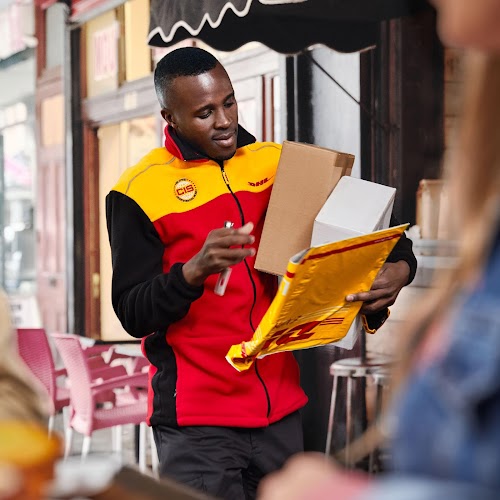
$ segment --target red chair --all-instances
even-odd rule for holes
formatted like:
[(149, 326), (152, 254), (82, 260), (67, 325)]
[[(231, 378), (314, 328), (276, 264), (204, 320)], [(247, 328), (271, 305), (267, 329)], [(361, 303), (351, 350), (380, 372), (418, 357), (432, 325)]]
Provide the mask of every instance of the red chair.
[(44, 328), (19, 328), (17, 331), (17, 337), (18, 349), (20, 356), (29, 369), (40, 382), (47, 392), (51, 404), (49, 421), (48, 426), (49, 430), (49, 434), (53, 432), (55, 415), (69, 405), (70, 401), (69, 390), (65, 387), (57, 384), (58, 377), (65, 376), (67, 371), (64, 368), (56, 369), (51, 348)]
[[(62, 411), (64, 420), (64, 431), (67, 429), (65, 410), (70, 405), (70, 393), (66, 380), (57, 382), (59, 377), (66, 377), (67, 373), (65, 367), (56, 369), (51, 344), (44, 328), (17, 328), (17, 343), (20, 356), (28, 368), (41, 383), (49, 397), (50, 409), (48, 426), (49, 434), (53, 433), (55, 416)], [(99, 360), (96, 352), (92, 350), (85, 350), (86, 354), (93, 357), (90, 363), (92, 370), (92, 379), (96, 380), (119, 376), (127, 373), (125, 367), (110, 367), (103, 359)], [(101, 402), (113, 400), (115, 395), (112, 391), (101, 395)]]
[[(147, 373), (138, 373), (110, 378), (106, 380), (98, 381), (93, 380), (93, 373), (89, 364), (89, 360), (77, 336), (64, 334), (52, 334), (52, 337), (66, 368), (69, 381), (71, 408), (66, 444), (65, 457), (70, 453), (73, 430), (84, 435), (82, 450), (82, 460), (86, 457), (90, 449), (91, 439), (92, 434), (95, 430), (116, 427), (126, 424), (145, 425), (147, 413), (147, 404), (146, 397), (141, 395), (143, 391), (136, 390), (147, 386)], [(110, 391), (116, 392), (116, 398), (108, 407), (99, 405), (101, 395)]]

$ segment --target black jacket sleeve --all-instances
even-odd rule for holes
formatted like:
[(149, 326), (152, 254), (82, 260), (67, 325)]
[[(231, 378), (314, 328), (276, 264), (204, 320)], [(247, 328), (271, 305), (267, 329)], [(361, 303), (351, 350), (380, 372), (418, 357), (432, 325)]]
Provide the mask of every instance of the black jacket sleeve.
[[(403, 233), (387, 259), (387, 262), (396, 262), (402, 260), (406, 261), (408, 263), (410, 270), (408, 281), (406, 285), (410, 284), (414, 279), (417, 268), (417, 260), (412, 250), (413, 242)], [(383, 324), (389, 316), (389, 312), (388, 307), (382, 310), (372, 314), (366, 314), (365, 319), (366, 323), (364, 328), (372, 333), (382, 326)], [(391, 215), (390, 225), (391, 227), (399, 225), (399, 223), (395, 217)]]
[[(408, 264), (410, 269), (410, 273), (408, 281), (406, 285), (410, 284), (413, 280), (415, 276), (417, 268), (417, 261), (412, 249), (413, 243), (404, 233), (403, 234), (395, 246), (387, 259), (387, 262), (396, 262), (402, 260), (406, 261)], [(390, 226), (392, 227), (400, 224), (395, 217), (391, 214)]]
[(181, 319), (188, 313), (191, 303), (202, 295), (204, 286), (196, 287), (185, 282), (182, 271), (182, 263), (177, 263), (172, 266), (169, 273), (163, 273), (162, 260), (165, 248), (153, 224), (136, 202), (122, 193), (111, 191), (106, 198), (106, 213), (108, 233), (111, 247), (113, 272), (112, 285), (112, 305), (125, 330), (134, 337), (143, 337), (158, 330), (166, 329), (172, 323)]

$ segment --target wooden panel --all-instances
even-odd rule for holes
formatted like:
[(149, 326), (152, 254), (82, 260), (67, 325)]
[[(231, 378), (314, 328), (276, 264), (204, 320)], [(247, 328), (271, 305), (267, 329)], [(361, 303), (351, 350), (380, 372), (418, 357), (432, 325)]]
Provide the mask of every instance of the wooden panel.
[(126, 120), (159, 112), (158, 102), (150, 76), (142, 79), (124, 83), (117, 91), (112, 93), (94, 97), (90, 99), (86, 99), (83, 104), (83, 112), (86, 120), (95, 126), (120, 122)]
[(48, 72), (45, 67), (45, 11), (36, 8), (36, 35), (39, 42), (37, 49), (37, 83), (36, 87), (37, 145), (38, 154), (37, 158), (36, 203), (35, 209), (37, 292), (43, 326), (50, 332), (67, 330), (67, 300), (66, 213), (65, 209), (66, 187), (64, 136), (64, 101), (61, 68), (51, 68)]
[(40, 150), (38, 169), (36, 222), (37, 232), (37, 289), (43, 326), (50, 332), (66, 332), (66, 278), (65, 274), (66, 264), (66, 233), (64, 156), (64, 148), (56, 146)]
[(41, 145), (44, 147), (57, 146), (55, 145), (63, 146), (64, 142), (64, 97), (61, 93), (43, 100), (41, 103), (41, 117), (42, 121), (41, 134)]
[(423, 178), (431, 179), (440, 177), (442, 157), (444, 146), (444, 116), (443, 105), (444, 51), (436, 33), (436, 21), (434, 12), (426, 12), (412, 18), (401, 20), (400, 33), (400, 51), (398, 55), (400, 64), (399, 85), (401, 86), (400, 123), (401, 130), (399, 136), (400, 143), (394, 145), (397, 158), (396, 163), (392, 165), (395, 182), (390, 184), (398, 188), (398, 195), (395, 204), (400, 213), (400, 222), (415, 222), (415, 202), (419, 181)]
[(114, 312), (111, 302), (111, 280), (112, 274), (111, 255), (107, 230), (105, 212), (105, 197), (116, 182), (120, 174), (121, 167), (125, 162), (124, 154), (121, 145), (121, 132), (122, 124), (101, 127), (98, 132), (99, 148), (99, 222), (100, 244), (100, 281), (99, 288), (101, 307), (100, 322), (101, 326), (100, 333), (101, 340), (109, 340), (130, 339), (129, 335), (125, 332)]
[(65, 172), (63, 122), (64, 105), (62, 93), (41, 100), (39, 105), (40, 113), (40, 133), (39, 158), (37, 180), (37, 204), (36, 217), (37, 239), (37, 277), (38, 298), (44, 327), (50, 332), (59, 331), (66, 331), (67, 318), (66, 289), (66, 259), (65, 240), (66, 236), (65, 195)]
[[(365, 179), (398, 188), (393, 212), (400, 222), (415, 223), (416, 207), (416, 194), (421, 178), (436, 178), (440, 176), (442, 155), (444, 147), (444, 105), (443, 101), (444, 59), (443, 48), (437, 36), (435, 12), (426, 11), (415, 16), (382, 23), (380, 42), (369, 58), (362, 57), (363, 65), (370, 64), (371, 68), (363, 67), (363, 77), (371, 79), (371, 96), (363, 95), (363, 101), (377, 122), (362, 114), (363, 144), (363, 173)], [(365, 81), (361, 87), (367, 92)], [(371, 148), (366, 147), (371, 142)]]
[(46, 63), (46, 41), (45, 18), (45, 12), (39, 5), (35, 4), (35, 35), (38, 42), (36, 49), (36, 76), (41, 77), (45, 69)]
[(106, 223), (105, 206), (105, 197), (113, 187), (124, 170), (137, 162), (152, 149), (159, 146), (156, 117), (150, 116), (107, 126), (101, 127), (98, 132), (99, 146), (99, 205), (100, 271), (99, 287), (100, 299), (100, 339), (105, 340), (130, 340), (130, 336), (124, 331), (112, 307), (111, 300), (111, 286), (112, 272), (111, 255)]
[(96, 130), (84, 123), (83, 130), (83, 159), (82, 184), (85, 188), (82, 201), (84, 218), (85, 223), (82, 229), (84, 248), (84, 273), (83, 278), (85, 286), (83, 298), (85, 323), (84, 334), (93, 338), (100, 338), (100, 290), (99, 286), (100, 258), (99, 211), (98, 212), (99, 202), (98, 158), (98, 142)]
[(155, 116), (150, 116), (115, 125), (101, 127), (98, 132), (99, 144), (99, 217), (100, 239), (100, 262), (101, 332), (100, 337), (104, 340), (113, 340), (130, 339), (129, 335), (124, 331), (115, 314), (111, 302), (111, 282), (112, 274), (111, 255), (105, 217), (105, 197), (117, 181), (122, 172), (129, 166), (133, 165), (152, 149), (159, 146), (156, 122)]
[(148, 36), (149, 18), (149, 0), (129, 0), (124, 4), (125, 32), (125, 80), (130, 81), (145, 77), (151, 74), (152, 60), (151, 48), (145, 42)]

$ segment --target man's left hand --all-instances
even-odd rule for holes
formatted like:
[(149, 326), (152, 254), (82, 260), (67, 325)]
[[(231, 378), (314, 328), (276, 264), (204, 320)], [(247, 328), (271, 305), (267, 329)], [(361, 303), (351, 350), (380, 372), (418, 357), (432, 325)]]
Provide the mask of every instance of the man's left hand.
[(382, 310), (389, 306), (393, 305), (401, 289), (407, 284), (410, 273), (410, 268), (406, 261), (402, 260), (395, 263), (385, 263), (379, 272), (369, 292), (360, 292), (348, 295), (345, 299), (349, 302), (363, 301), (363, 305), (360, 311), (363, 314), (372, 314)]

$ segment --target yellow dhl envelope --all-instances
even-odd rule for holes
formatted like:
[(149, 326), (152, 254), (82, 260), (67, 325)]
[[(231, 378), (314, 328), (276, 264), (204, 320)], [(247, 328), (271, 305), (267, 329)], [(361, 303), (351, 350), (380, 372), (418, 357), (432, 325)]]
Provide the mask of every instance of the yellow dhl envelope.
[(226, 356), (227, 361), (240, 372), (249, 368), (256, 358), (275, 353), (314, 347), (338, 341), (345, 336), (361, 307), (362, 302), (348, 303), (344, 298), (351, 293), (370, 290), (374, 280), (395, 245), (409, 224), (406, 224), (344, 240), (310, 248), (293, 257), (288, 264), (286, 273), (282, 280), (277, 294), (253, 335), (252, 339), (231, 347)]

